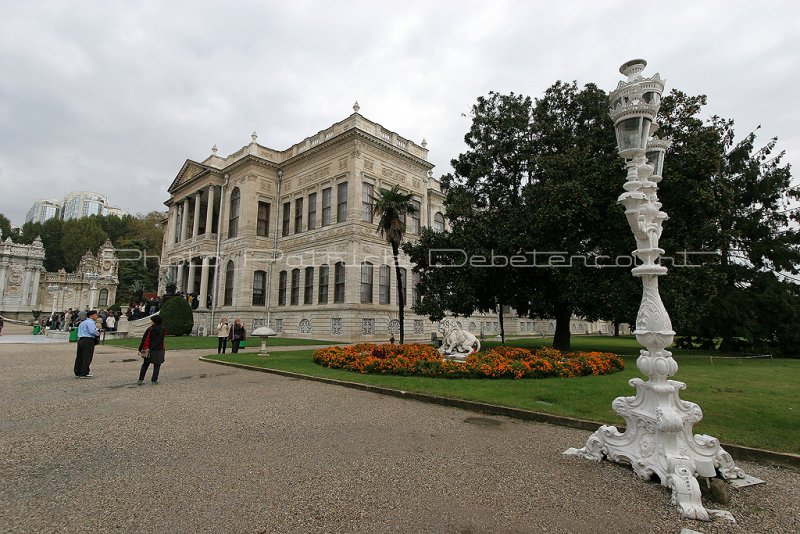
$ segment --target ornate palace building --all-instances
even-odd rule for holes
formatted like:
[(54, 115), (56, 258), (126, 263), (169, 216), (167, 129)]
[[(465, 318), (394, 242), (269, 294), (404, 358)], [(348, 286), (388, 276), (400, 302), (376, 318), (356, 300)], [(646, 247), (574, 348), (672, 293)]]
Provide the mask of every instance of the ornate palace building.
[[(445, 227), (443, 196), (438, 182), (433, 177), (425, 141), (415, 143), (360, 115), (357, 102), (352, 115), (282, 151), (259, 145), (255, 132), (249, 145), (226, 157), (218, 156), (216, 146), (203, 162), (187, 160), (168, 189), (168, 222), (164, 240), (159, 292), (163, 294), (167, 281), (176, 282), (179, 291), (197, 295), (200, 305), (195, 313), (195, 322), (210, 334), (220, 317), (240, 317), (250, 330), (267, 323), (279, 333), (303, 337), (374, 341), (385, 341), (399, 332), (396, 283), (391, 249), (377, 233), (371, 198), (381, 189), (398, 185), (413, 196), (419, 214), (408, 218), (406, 240), (413, 240), (423, 226), (442, 231)], [(406, 290), (405, 332), (408, 339), (428, 339), (437, 326), (409, 309), (418, 297), (409, 262), (404, 256), (401, 260)], [(463, 326), (478, 334), (494, 335), (498, 330), (496, 315), (461, 319)], [(506, 332), (535, 331), (534, 322), (507, 316)]]
[(64, 269), (57, 272), (46, 272), (44, 267), (45, 251), (41, 239), (37, 237), (30, 245), (13, 243), (8, 236), (0, 245), (0, 315), (10, 319), (31, 320), (33, 310), (40, 311), (45, 318), (54, 312), (62, 312), (69, 308), (76, 310), (96, 307), (103, 309), (115, 302), (118, 283), (118, 260), (115, 250), (110, 241), (106, 241), (94, 256), (89, 250), (83, 256), (76, 271), (68, 274)]

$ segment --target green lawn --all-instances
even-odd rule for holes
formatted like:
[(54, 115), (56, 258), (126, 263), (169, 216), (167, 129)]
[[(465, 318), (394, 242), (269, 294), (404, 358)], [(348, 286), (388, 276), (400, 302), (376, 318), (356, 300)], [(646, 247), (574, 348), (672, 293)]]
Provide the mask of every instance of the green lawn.
[[(798, 454), (800, 450), (800, 360), (782, 359), (708, 359), (700, 351), (684, 352), (675, 351), (680, 371), (672, 378), (687, 383), (687, 389), (682, 392), (681, 399), (699, 404), (704, 413), (704, 419), (693, 428), (696, 433), (710, 434), (727, 443)], [(628, 380), (641, 375), (635, 365), (635, 357), (625, 355), (626, 369), (618, 374), (567, 379), (515, 380), (464, 379), (457, 380), (373, 375), (366, 375), (321, 367), (312, 362), (313, 351), (274, 352), (267, 359), (252, 353), (229, 354), (218, 359), (317, 376), (448, 397), (465, 399), (621, 425), (625, 422), (611, 410), (611, 401), (618, 396), (635, 395), (635, 390), (628, 385)], [(573, 339), (573, 349), (610, 351), (622, 354), (638, 353), (638, 348), (634, 338), (582, 337)], [(513, 340), (510, 344), (521, 346), (539, 345), (549, 340)]]
[[(168, 336), (166, 340), (166, 346), (168, 350), (194, 349), (212, 349), (216, 350), (218, 345), (218, 338), (213, 336), (209, 337), (173, 336)], [(269, 340), (268, 346), (293, 346), (316, 345), (330, 345), (334, 343), (320, 340), (275, 337)], [(123, 347), (134, 348), (138, 348), (141, 339), (137, 337), (135, 338), (130, 338), (110, 340), (106, 340), (104, 344)], [(251, 338), (247, 340), (249, 347), (260, 347), (260, 338)], [(227, 346), (230, 350), (230, 341)]]

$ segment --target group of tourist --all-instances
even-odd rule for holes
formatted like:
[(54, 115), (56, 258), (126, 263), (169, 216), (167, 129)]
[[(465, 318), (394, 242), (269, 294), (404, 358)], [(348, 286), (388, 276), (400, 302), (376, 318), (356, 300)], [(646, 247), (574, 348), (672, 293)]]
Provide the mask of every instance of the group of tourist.
[[(101, 320), (98, 311), (94, 310), (78, 312), (78, 338), (74, 368), (74, 373), (77, 378), (84, 379), (94, 378), (89, 369), (93, 359), (95, 345), (99, 344), (100, 332), (103, 327), (99, 327)], [(162, 325), (162, 319), (160, 315), (151, 315), (151, 324), (144, 333), (139, 345), (139, 352), (144, 357), (140, 370), (138, 384), (142, 386), (149, 366), (153, 364), (153, 371), (151, 380), (153, 384), (157, 384), (161, 365), (164, 363), (166, 330)]]
[(218, 347), (218, 354), (226, 354), (227, 343), (230, 339), (232, 353), (238, 353), (241, 343), (246, 340), (246, 330), (240, 319), (236, 318), (232, 326), (226, 317), (222, 317), (217, 327)]
[(161, 306), (161, 300), (157, 299), (149, 299), (149, 300), (142, 302), (135, 301), (130, 303), (126, 315), (129, 321), (139, 319), (153, 315), (159, 311)]
[[(72, 327), (77, 327), (83, 319), (88, 316), (88, 307), (81, 311), (75, 311), (71, 308), (67, 309), (60, 313), (55, 313), (44, 319), (38, 321), (40, 327), (53, 331), (65, 331)], [(122, 313), (118, 311), (101, 310), (96, 312), (96, 321), (98, 330), (103, 331), (115, 331)]]
[[(98, 344), (102, 329), (102, 322), (98, 310), (89, 310), (76, 313), (76, 322), (78, 326), (78, 342), (74, 367), (74, 373), (77, 378), (86, 379), (93, 378), (90, 368), (94, 353), (94, 347)], [(162, 323), (162, 316), (153, 314), (150, 317), (151, 324), (143, 334), (138, 349), (142, 359), (138, 381), (139, 386), (143, 384), (149, 365), (153, 365), (151, 382), (157, 385), (161, 366), (165, 360), (165, 340), (167, 332)], [(246, 329), (241, 320), (237, 317), (231, 325), (226, 317), (222, 317), (218, 325), (218, 353), (225, 354), (227, 347), (227, 342), (230, 341), (232, 353), (238, 353), (241, 345), (246, 339)]]

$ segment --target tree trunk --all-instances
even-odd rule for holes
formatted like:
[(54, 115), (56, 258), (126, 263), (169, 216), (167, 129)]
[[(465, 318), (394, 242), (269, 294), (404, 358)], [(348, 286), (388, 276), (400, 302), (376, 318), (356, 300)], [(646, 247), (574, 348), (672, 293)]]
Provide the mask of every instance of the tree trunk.
[(556, 325), (553, 342), (553, 348), (563, 351), (571, 351), (571, 335), (570, 330), (571, 310), (565, 309), (557, 309), (555, 315)]
[(501, 344), (504, 345), (505, 341), (504, 324), (503, 305), (501, 302), (499, 305), (499, 311), (498, 313), (500, 330), (501, 340)]
[(616, 321), (613, 323), (614, 329), (614, 337), (619, 337), (620, 333), (620, 323)]
[(399, 265), (399, 245), (393, 242), (391, 244), (393, 252), (396, 273), (397, 285), (398, 314), (400, 330), (400, 344), (404, 344), (404, 298), (403, 283), (400, 266)]

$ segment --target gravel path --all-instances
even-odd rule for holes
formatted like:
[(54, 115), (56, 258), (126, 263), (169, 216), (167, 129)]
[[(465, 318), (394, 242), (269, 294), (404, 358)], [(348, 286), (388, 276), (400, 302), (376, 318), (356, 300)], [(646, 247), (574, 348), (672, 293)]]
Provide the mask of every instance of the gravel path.
[(202, 351), (168, 351), (159, 386), (135, 384), (139, 364), (132, 350), (99, 346), (92, 365), (93, 381), (73, 378), (74, 345), (0, 345), (0, 442), (3, 462), (0, 471), (0, 532), (508, 532), (680, 532), (683, 527), (702, 532), (797, 532), (800, 527), (800, 483), (795, 472), (739, 462), (749, 474), (767, 480), (768, 484), (735, 491), (730, 509), (739, 525), (685, 521), (669, 503), (669, 493), (659, 485), (637, 480), (629, 469), (605, 462), (597, 463), (560, 456), (567, 447), (583, 445), (588, 432), (496, 417), (323, 384), (197, 362)]

